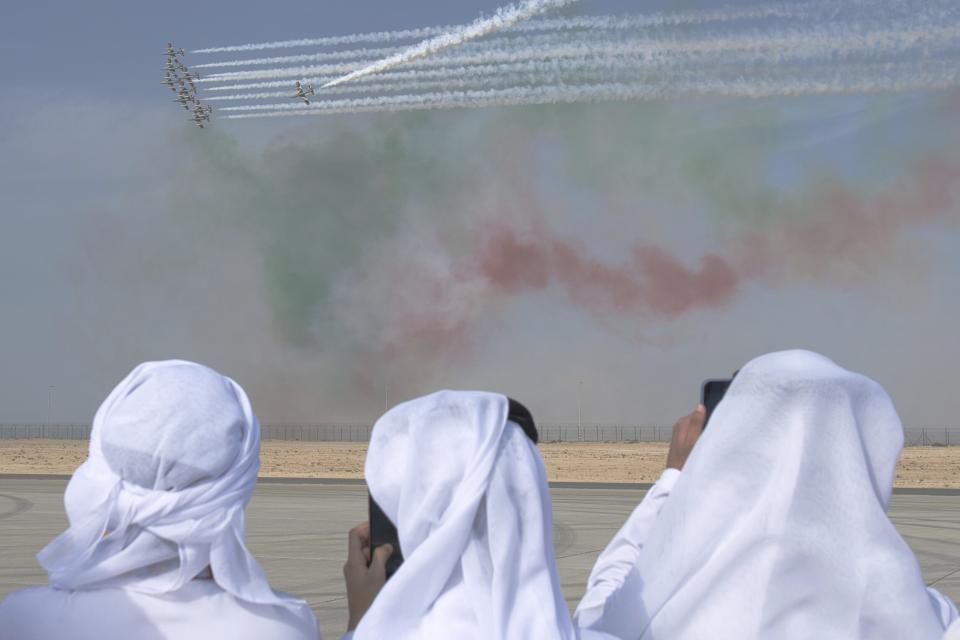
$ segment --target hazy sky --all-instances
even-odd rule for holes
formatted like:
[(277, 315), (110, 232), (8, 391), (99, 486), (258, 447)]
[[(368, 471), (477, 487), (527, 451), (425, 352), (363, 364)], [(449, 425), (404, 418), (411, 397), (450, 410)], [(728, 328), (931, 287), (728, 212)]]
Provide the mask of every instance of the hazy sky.
[[(5, 8), (0, 34), (4, 84), (0, 111), (0, 422), (87, 421), (113, 385), (141, 360), (182, 357), (212, 365), (244, 384), (264, 422), (371, 421), (389, 404), (445, 386), (498, 389), (526, 402), (541, 422), (576, 422), (578, 400), (586, 423), (667, 424), (693, 407), (702, 378), (725, 375), (765, 351), (797, 347), (816, 349), (886, 385), (908, 426), (957, 426), (952, 406), (960, 355), (957, 336), (960, 218), (960, 93), (585, 105), (219, 122), (202, 131), (192, 127), (160, 81), (165, 41), (187, 48), (465, 22), (499, 4), (483, 1), (205, 3), (173, 2), (25, 3)], [(586, 14), (636, 10), (636, 3), (584, 0)], [(644, 3), (644, 8), (721, 6), (703, 1)]]

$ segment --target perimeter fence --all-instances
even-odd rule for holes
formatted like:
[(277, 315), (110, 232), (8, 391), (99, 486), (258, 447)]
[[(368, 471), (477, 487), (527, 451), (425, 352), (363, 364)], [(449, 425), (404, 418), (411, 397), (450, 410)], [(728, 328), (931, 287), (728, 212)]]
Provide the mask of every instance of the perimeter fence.
[[(618, 442), (657, 441), (669, 441), (672, 427), (608, 425), (555, 425), (537, 425), (541, 442), (568, 442), (587, 441), (591, 442), (614, 441)], [(372, 425), (290, 425), (271, 424), (262, 426), (262, 439), (272, 439), (302, 441), (368, 441), (372, 430)], [(960, 444), (960, 430), (956, 441)]]
[[(538, 426), (541, 442), (668, 442), (673, 428), (666, 426), (546, 424)], [(364, 442), (369, 440), (372, 426), (367, 424), (336, 423), (332, 424), (266, 424), (261, 427), (261, 438), (267, 440), (303, 441), (314, 442)], [(90, 439), (90, 424), (35, 424), (0, 424), (0, 439), (70, 439), (79, 440)], [(960, 428), (942, 427), (905, 428), (905, 444), (910, 445), (943, 446), (960, 445)]]

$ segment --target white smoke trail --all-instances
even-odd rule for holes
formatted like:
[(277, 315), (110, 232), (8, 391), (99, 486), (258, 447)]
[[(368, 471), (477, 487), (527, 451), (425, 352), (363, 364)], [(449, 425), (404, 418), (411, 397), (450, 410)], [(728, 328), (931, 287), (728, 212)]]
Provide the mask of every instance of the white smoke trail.
[[(503, 64), (479, 64), (470, 66), (388, 72), (345, 86), (330, 88), (326, 93), (335, 94), (413, 91), (471, 87), (477, 85), (571, 83), (595, 76), (606, 77), (645, 74), (656, 72), (675, 74), (688, 67), (705, 73), (713, 70), (717, 72), (736, 69), (741, 73), (752, 73), (773, 66), (784, 70), (808, 62), (810, 58), (796, 54), (810, 51), (785, 50), (758, 65), (754, 52), (728, 52), (721, 56), (670, 56), (652, 57), (642, 55), (586, 56), (579, 58), (559, 58)], [(292, 95), (292, 91), (214, 96), (205, 99), (218, 101), (288, 97)], [(289, 81), (278, 81), (214, 88), (223, 89), (289, 87)], [(303, 80), (312, 83), (323, 82), (324, 76)], [(953, 57), (960, 56), (960, 49)]]
[[(292, 85), (288, 79), (282, 81), (269, 81), (237, 84), (208, 87), (204, 87), (204, 91), (213, 92), (239, 91), (243, 90), (288, 87)], [(336, 76), (311, 76), (299, 78), (302, 83), (322, 83)]]
[[(479, 81), (492, 80), (498, 76), (511, 77), (527, 77), (533, 74), (551, 73), (558, 78), (564, 74), (575, 73), (597, 69), (611, 72), (643, 68), (676, 66), (675, 61), (663, 56), (654, 57), (607, 50), (607, 55), (581, 55), (577, 57), (557, 57), (527, 61), (483, 63), (444, 67), (385, 72), (372, 77), (363, 78), (350, 85), (358, 87), (357, 91), (365, 89), (373, 82), (407, 84), (423, 81), (451, 79), (461, 77), (468, 77)], [(212, 92), (287, 87), (291, 86), (290, 80), (281, 80), (210, 87), (206, 90)], [(740, 63), (755, 62), (755, 56), (749, 52), (745, 57), (735, 58), (729, 55), (722, 60), (726, 63), (736, 62)], [(302, 77), (300, 82), (321, 83), (328, 80), (331, 76)], [(696, 63), (701, 59), (695, 58), (687, 62)]]
[[(357, 83), (328, 89), (324, 94), (374, 93), (378, 92), (421, 91), (449, 88), (467, 88), (479, 85), (562, 84), (597, 77), (596, 81), (624, 75), (635, 81), (640, 74), (648, 75), (652, 72), (676, 73), (675, 69), (688, 65), (692, 61), (681, 59), (662, 59), (651, 61), (649, 57), (624, 55), (613, 57), (587, 57), (576, 59), (563, 58), (512, 63), (389, 72), (365, 79)], [(295, 97), (292, 90), (283, 91), (220, 95), (204, 98), (213, 101), (232, 101), (265, 99), (279, 97)], [(726, 57), (718, 60), (693, 61), (700, 73), (731, 66), (732, 60)], [(289, 81), (256, 83), (254, 89), (262, 85), (289, 87)], [(306, 82), (322, 82), (324, 78), (307, 78)], [(784, 68), (782, 59), (778, 64)]]
[[(194, 68), (251, 66), (267, 64), (280, 64), (306, 62), (324, 62), (360, 58), (369, 58), (352, 64), (355, 66), (371, 64), (378, 61), (378, 57), (388, 53), (406, 51), (405, 47), (370, 48), (287, 56), (247, 59), (195, 65)], [(561, 33), (548, 33), (539, 35), (519, 35), (508, 37), (493, 38), (475, 43), (466, 43), (457, 49), (461, 52), (477, 52), (486, 49), (495, 49), (523, 45), (528, 47), (563, 44), (569, 41), (569, 36)], [(224, 72), (210, 76), (215, 79), (224, 75), (239, 72)]]
[(307, 74), (335, 74), (354, 69), (359, 65), (367, 64), (368, 60), (362, 60), (355, 62), (333, 63), (330, 64), (281, 68), (236, 72), (226, 72), (206, 75), (194, 82), (198, 84), (206, 84), (218, 82), (265, 78), (288, 77), (295, 77)]
[(526, 0), (520, 4), (498, 8), (492, 17), (479, 19), (450, 33), (425, 40), (400, 53), (395, 54), (324, 84), (323, 89), (334, 86), (396, 67), (501, 30), (529, 19), (544, 12), (571, 4), (578, 0)]
[[(351, 94), (360, 91), (372, 93), (378, 92), (419, 91), (442, 89), (457, 89), (495, 85), (539, 84), (554, 83), (576, 79), (581, 80), (596, 77), (596, 82), (617, 75), (634, 75), (643, 70), (642, 59), (637, 58), (635, 66), (624, 65), (624, 59), (592, 61), (566, 61), (554, 67), (546, 67), (542, 64), (529, 65), (526, 70), (486, 77), (482, 75), (466, 73), (461, 69), (442, 70), (436, 79), (425, 79), (420, 75), (410, 75), (407, 81), (371, 83), (357, 86), (353, 85), (333, 87), (325, 91), (325, 94)], [(297, 98), (291, 91), (277, 91), (241, 94), (221, 95), (205, 98), (206, 101), (226, 101), (255, 100), (273, 98)]]
[[(854, 0), (840, 5), (834, 0), (823, 0), (815, 2), (773, 2), (760, 5), (712, 10), (694, 10), (654, 13), (637, 16), (608, 16), (537, 19), (515, 25), (504, 31), (511, 32), (525, 32), (590, 29), (618, 29), (628, 19), (629, 28), (664, 27), (773, 18), (794, 19), (807, 19), (831, 16), (840, 10), (876, 10), (885, 7), (905, 7), (911, 11), (922, 9), (926, 4), (917, 0)], [(457, 29), (456, 24), (414, 29), (335, 36), (205, 48), (191, 51), (200, 54), (237, 52), (300, 47), (320, 47), (369, 43), (387, 43), (443, 35)]]
[(208, 97), (204, 98), (205, 101), (220, 101), (243, 100), (264, 99), (268, 98), (289, 97), (297, 97), (289, 91), (285, 92), (279, 91), (277, 92), (263, 92), (243, 94), (236, 94)]
[(189, 53), (202, 54), (253, 51), (284, 48), (333, 46), (348, 44), (391, 42), (429, 37), (448, 32), (456, 27), (451, 25), (402, 30), (325, 37), (225, 46), (211, 47), (193, 50)]
[[(769, 18), (809, 18), (818, 14), (814, 11), (829, 8), (836, 9), (836, 4), (832, 2), (761, 6), (721, 10), (635, 16), (590, 16), (532, 21), (526, 24), (519, 24), (503, 30), (509, 39), (516, 39), (521, 35), (531, 32), (555, 32), (556, 37), (564, 37), (563, 32), (570, 30), (613, 31), (636, 30), (653, 27), (673, 26), (679, 23), (686, 24)], [(278, 56), (215, 62), (193, 65), (193, 68), (238, 67), (271, 64), (287, 64), (352, 59), (388, 55), (404, 51), (407, 47), (390, 46), (382, 47), (352, 49), (286, 56)], [(437, 27), (438, 33), (447, 33), (456, 27)]]
[(960, 85), (960, 71), (952, 64), (937, 70), (915, 67), (897, 77), (885, 71), (871, 76), (851, 68), (824, 78), (769, 78), (703, 79), (662, 85), (626, 83), (609, 83), (574, 86), (517, 87), (499, 90), (427, 93), (423, 94), (322, 101), (303, 107), (287, 105), (254, 105), (224, 108), (220, 111), (259, 111), (255, 113), (237, 113), (224, 116), (230, 119), (260, 117), (394, 111), (420, 109), (462, 108), (639, 99), (668, 99), (709, 96), (752, 98), (832, 94), (854, 94), (948, 89)]
[[(545, 47), (564, 47), (570, 40), (561, 34), (548, 34), (537, 36), (514, 38), (499, 38), (479, 43), (470, 43), (462, 45), (456, 54), (442, 54), (427, 60), (414, 61), (410, 66), (419, 67), (447, 64), (461, 64), (472, 59), (465, 57), (468, 53), (474, 56), (486, 55), (493, 51), (500, 51), (502, 56), (511, 55), (503, 52), (524, 50), (529, 51), (538, 50), (551, 51)], [(288, 67), (247, 71), (233, 71), (210, 74), (199, 81), (203, 83), (211, 83), (235, 80), (277, 77), (293, 77), (304, 74), (332, 74), (344, 71), (350, 71), (377, 62), (376, 58), (351, 62), (308, 66)], [(289, 58), (314, 58), (312, 53), (310, 56), (294, 56)], [(362, 82), (365, 78), (358, 78), (353, 82)]]
[[(350, 84), (365, 88), (369, 82), (404, 82), (434, 79), (444, 79), (466, 74), (472, 77), (489, 77), (536, 72), (546, 65), (560, 65), (568, 61), (563, 59), (548, 60), (544, 61), (529, 61), (513, 63), (477, 65), (456, 67), (444, 67), (436, 69), (429, 69), (385, 72), (373, 78), (364, 78)], [(290, 87), (290, 80), (282, 80), (233, 85), (225, 85), (208, 88), (209, 92), (222, 91), (233, 91), (250, 89)], [(330, 76), (304, 77), (300, 82), (315, 83), (322, 83), (330, 79)], [(605, 63), (601, 58), (588, 62), (592, 66)], [(584, 65), (588, 63), (583, 60), (577, 61), (569, 61), (573, 65)], [(617, 58), (610, 58), (606, 63), (608, 67)]]
[(359, 58), (374, 58), (402, 51), (407, 47), (379, 47), (377, 48), (363, 48), (308, 54), (255, 58), (249, 59), (231, 60), (191, 65), (193, 69), (228, 67), (238, 67), (271, 64), (285, 64), (307, 62), (321, 62), (337, 60), (347, 60)]
[[(760, 64), (774, 59), (799, 58), (830, 58), (865, 52), (874, 56), (898, 54), (921, 47), (950, 46), (960, 37), (960, 25), (934, 26), (922, 24), (910, 29), (891, 29), (863, 32), (841, 24), (823, 26), (817, 30), (780, 30), (760, 35), (740, 35), (683, 41), (660, 41), (656, 40), (580, 42), (550, 47), (502, 47), (473, 54), (446, 54), (427, 60), (416, 60), (409, 64), (413, 67), (459, 66), (515, 62), (534, 59), (598, 57), (625, 55), (644, 55), (651, 59), (680, 54), (702, 56), (738, 51), (754, 57), (746, 64)], [(304, 78), (311, 75), (334, 73), (346, 65), (318, 65), (217, 74), (202, 79), (197, 82), (215, 82), (277, 78)]]

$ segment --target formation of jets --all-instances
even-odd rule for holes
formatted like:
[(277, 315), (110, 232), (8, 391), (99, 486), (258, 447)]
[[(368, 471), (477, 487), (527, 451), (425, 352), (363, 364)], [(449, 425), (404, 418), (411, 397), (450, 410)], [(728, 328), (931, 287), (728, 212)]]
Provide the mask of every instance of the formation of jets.
[(192, 119), (196, 125), (203, 129), (203, 122), (209, 122), (212, 111), (212, 107), (202, 105), (198, 97), (195, 81), (200, 78), (199, 74), (190, 71), (181, 59), (185, 52), (182, 48), (177, 49), (168, 41), (165, 53), (164, 78), (163, 83), (167, 85), (176, 96), (173, 101), (179, 102), (184, 109), (192, 113)]
[(308, 96), (315, 95), (316, 91), (314, 86), (312, 84), (302, 85), (300, 81), (295, 81), (296, 91), (296, 95), (291, 97), (302, 99), (304, 103), (309, 105), (310, 103)]
[[(164, 78), (163, 83), (168, 86), (175, 96), (173, 101), (179, 103), (190, 115), (192, 121), (200, 128), (204, 128), (205, 123), (209, 123), (213, 109), (209, 106), (202, 104), (198, 96), (196, 81), (200, 78), (199, 74), (191, 71), (182, 61), (185, 51), (181, 48), (175, 48), (173, 44), (168, 42), (165, 49)], [(295, 94), (290, 98), (302, 100), (305, 104), (310, 105), (310, 96), (316, 95), (316, 88), (311, 84), (304, 84), (299, 81), (295, 81)]]

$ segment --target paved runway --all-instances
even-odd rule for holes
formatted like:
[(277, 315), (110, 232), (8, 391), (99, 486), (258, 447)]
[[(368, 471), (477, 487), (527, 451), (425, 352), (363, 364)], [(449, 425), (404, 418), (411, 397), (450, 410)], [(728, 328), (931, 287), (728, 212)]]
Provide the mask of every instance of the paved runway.
[[(274, 587), (304, 597), (314, 609), (326, 638), (338, 638), (346, 626), (346, 607), (341, 570), (345, 558), (347, 529), (366, 518), (366, 490), (362, 485), (288, 482), (260, 482), (248, 511), (248, 540), (250, 548), (264, 566)], [(0, 477), (0, 598), (18, 588), (45, 583), (45, 577), (33, 555), (66, 526), (62, 503), (65, 479), (28, 479)], [(577, 602), (594, 559), (644, 493), (636, 488), (583, 488), (565, 486), (552, 488), (556, 524), (555, 539), (562, 585), (572, 608)], [(894, 523), (918, 556), (926, 580), (955, 600), (960, 600), (960, 494), (950, 492), (895, 494), (890, 511)]]

